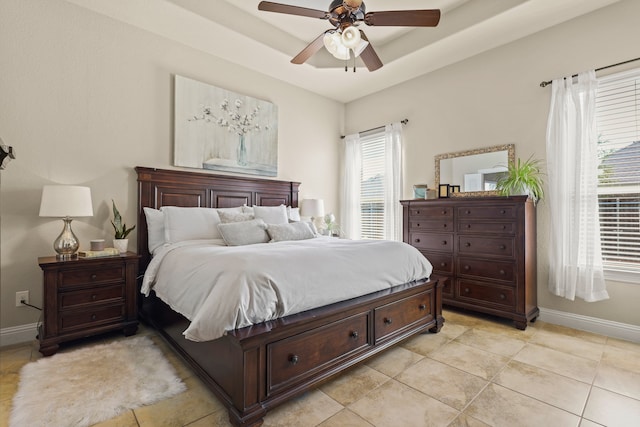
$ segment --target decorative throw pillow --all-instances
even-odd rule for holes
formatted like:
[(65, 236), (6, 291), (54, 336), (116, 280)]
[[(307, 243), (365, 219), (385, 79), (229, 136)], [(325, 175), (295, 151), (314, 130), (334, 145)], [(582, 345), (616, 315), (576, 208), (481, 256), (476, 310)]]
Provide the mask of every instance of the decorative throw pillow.
[(239, 222), (251, 220), (255, 219), (254, 214), (252, 213), (242, 213), (218, 211), (219, 216), (222, 223), (226, 223)]
[(314, 238), (315, 236), (307, 224), (300, 222), (294, 222), (287, 224), (267, 224), (267, 232), (271, 238), (271, 242), (298, 240), (302, 240)]
[(257, 218), (263, 219), (266, 224), (287, 224), (288, 222), (287, 210), (285, 205), (275, 206), (258, 206), (254, 205), (253, 208), (256, 220)]
[(216, 209), (209, 208), (168, 206), (163, 208), (165, 233), (165, 241), (168, 243), (174, 243), (187, 240), (208, 239), (221, 239), (217, 226), (221, 222)]
[(216, 208), (216, 211), (219, 213), (225, 212), (226, 213), (243, 213), (243, 207), (241, 206), (237, 206), (239, 207), (227, 208)]
[(253, 208), (251, 206), (243, 205), (242, 208), (242, 212), (245, 213), (249, 213), (253, 214), (254, 212)]
[(147, 224), (148, 244), (149, 253), (153, 254), (157, 248), (161, 247), (165, 242), (164, 215), (162, 211), (144, 206), (143, 210), (145, 214)]
[(218, 229), (224, 240), (228, 246), (238, 246), (262, 243), (267, 243), (269, 240), (269, 236), (266, 230), (266, 224), (261, 218), (247, 221), (227, 223), (223, 224), (222, 223), (218, 224)]

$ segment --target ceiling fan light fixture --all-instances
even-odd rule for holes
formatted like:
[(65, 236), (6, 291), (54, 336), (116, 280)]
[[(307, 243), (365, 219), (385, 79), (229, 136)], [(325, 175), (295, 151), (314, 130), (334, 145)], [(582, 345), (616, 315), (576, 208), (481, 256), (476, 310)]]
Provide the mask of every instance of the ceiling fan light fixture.
[(324, 35), (323, 42), (325, 47), (336, 59), (346, 60), (350, 58), (349, 48), (345, 47), (342, 42), (342, 39), (339, 33), (335, 31), (330, 31), (332, 32), (328, 32)]
[(344, 29), (343, 29), (341, 37), (342, 45), (350, 49), (355, 49), (360, 44), (361, 38), (360, 31), (354, 26), (350, 26)]

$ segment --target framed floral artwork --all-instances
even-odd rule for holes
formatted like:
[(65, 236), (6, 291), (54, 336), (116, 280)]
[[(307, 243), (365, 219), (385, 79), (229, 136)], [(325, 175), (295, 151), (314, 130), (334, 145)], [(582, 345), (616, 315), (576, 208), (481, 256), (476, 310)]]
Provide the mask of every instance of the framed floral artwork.
[(240, 94), (181, 76), (175, 75), (175, 99), (174, 126), (175, 130), (174, 153), (174, 165), (228, 172), (269, 176), (277, 176), (277, 135), (278, 127), (277, 106), (272, 103)]

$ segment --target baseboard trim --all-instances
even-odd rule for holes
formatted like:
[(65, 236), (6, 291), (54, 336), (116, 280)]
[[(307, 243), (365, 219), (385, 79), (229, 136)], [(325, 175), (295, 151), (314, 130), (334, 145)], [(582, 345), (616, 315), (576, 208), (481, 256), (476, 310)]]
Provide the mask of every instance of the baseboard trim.
[(540, 320), (550, 323), (570, 327), (576, 329), (600, 334), (619, 339), (640, 343), (640, 326), (616, 322), (572, 313), (548, 309), (540, 307)]
[(0, 329), (0, 347), (29, 342), (35, 339), (37, 335), (37, 331), (38, 323), (31, 323), (33, 324), (28, 324)]

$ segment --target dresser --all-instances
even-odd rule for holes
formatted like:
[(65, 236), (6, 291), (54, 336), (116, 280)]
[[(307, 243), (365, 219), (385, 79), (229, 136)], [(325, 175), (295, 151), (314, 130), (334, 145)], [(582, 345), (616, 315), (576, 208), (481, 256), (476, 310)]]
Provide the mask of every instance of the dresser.
[(69, 260), (59, 260), (54, 256), (37, 258), (43, 273), (43, 323), (39, 326), (38, 337), (40, 344), (40, 352), (47, 357), (57, 352), (59, 343), (114, 330), (122, 329), (125, 335), (133, 335), (138, 328), (136, 278), (139, 256), (130, 252), (123, 255), (97, 258), (77, 258)]
[(534, 203), (526, 196), (492, 197), (459, 197), (428, 200), (418, 199), (402, 201), (403, 211), (403, 240), (415, 247), (432, 263), (435, 273), (446, 278), (443, 294), (443, 304), (512, 319), (516, 327), (522, 330), (526, 328), (528, 321), (535, 321), (540, 313), (537, 306), (536, 249), (536, 213)]

